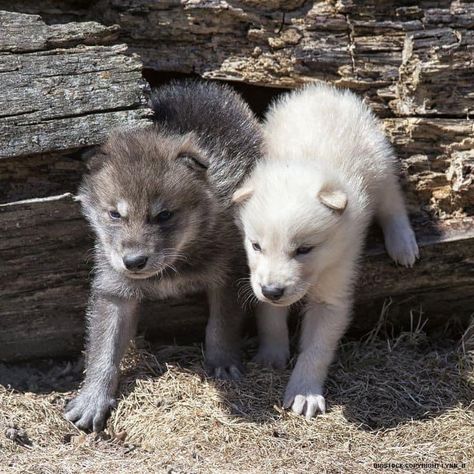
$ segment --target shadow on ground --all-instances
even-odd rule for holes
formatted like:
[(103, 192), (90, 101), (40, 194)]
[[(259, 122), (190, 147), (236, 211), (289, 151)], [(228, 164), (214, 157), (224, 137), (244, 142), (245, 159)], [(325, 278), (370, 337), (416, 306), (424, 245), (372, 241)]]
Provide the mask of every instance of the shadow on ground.
[[(368, 430), (386, 430), (407, 422), (429, 419), (441, 415), (453, 407), (468, 406), (473, 401), (474, 391), (471, 353), (462, 348), (457, 340), (429, 339), (422, 331), (402, 333), (390, 339), (372, 335), (361, 341), (345, 341), (341, 346), (336, 360), (330, 370), (326, 388), (326, 394), (329, 412), (336, 407), (341, 407), (345, 418), (359, 429)], [(275, 371), (249, 363), (246, 378), (237, 382), (224, 382), (207, 379), (201, 365), (202, 349), (197, 346), (180, 351), (172, 348), (161, 349), (148, 356), (145, 371), (130, 367), (127, 378), (133, 382), (122, 386), (122, 395), (127, 396), (134, 388), (134, 380), (163, 374), (168, 364), (197, 375), (211, 384), (219, 391), (224, 405), (230, 416), (239, 418), (245, 421), (259, 424), (270, 423), (278, 419), (282, 415), (281, 401), (291, 370)], [(256, 342), (252, 339), (247, 345), (247, 361), (255, 351)]]
[[(385, 430), (413, 420), (421, 420), (439, 416), (450, 408), (471, 403), (473, 398), (472, 369), (469, 353), (461, 348), (457, 341), (428, 339), (422, 331), (412, 333), (403, 333), (396, 337), (389, 339), (373, 335), (361, 341), (346, 341), (341, 346), (336, 360), (330, 370), (326, 388), (328, 411), (342, 406), (344, 417), (350, 422), (365, 430)], [(275, 371), (259, 367), (252, 363), (248, 363), (248, 372), (243, 380), (235, 382), (217, 381), (207, 378), (202, 366), (202, 346), (181, 346), (149, 347), (145, 349), (134, 349), (124, 361), (119, 398), (126, 399), (134, 393), (137, 383), (158, 379), (172, 367), (194, 376), (215, 387), (220, 395), (223, 405), (230, 417), (257, 424), (271, 423), (282, 416), (281, 399), (291, 370)], [(31, 392), (41, 394), (56, 392), (64, 393), (77, 390), (82, 378), (82, 359), (71, 361), (45, 361), (17, 364), (0, 364), (0, 385), (18, 392)], [(256, 341), (252, 339), (246, 343), (246, 357), (248, 361), (256, 349)]]
[[(428, 419), (439, 416), (451, 408), (459, 406), (469, 406), (474, 397), (474, 387), (471, 363), (456, 341), (440, 341), (430, 340), (423, 336), (406, 333), (393, 340), (376, 339), (367, 343), (348, 341), (341, 346), (336, 360), (329, 372), (325, 393), (329, 412), (336, 407), (342, 406), (345, 419), (363, 430), (386, 430), (407, 422)], [(218, 385), (223, 397), (229, 404), (231, 413), (257, 423), (264, 423), (276, 419), (280, 416), (282, 396), (291, 370), (280, 372), (261, 369), (252, 364), (248, 380), (242, 383)]]
[(0, 363), (0, 385), (6, 388), (20, 392), (31, 392), (41, 394), (47, 394), (53, 392), (68, 392), (75, 389), (78, 385), (82, 377), (83, 363), (82, 358), (71, 360), (53, 360), (51, 359), (28, 362), (10, 363)]

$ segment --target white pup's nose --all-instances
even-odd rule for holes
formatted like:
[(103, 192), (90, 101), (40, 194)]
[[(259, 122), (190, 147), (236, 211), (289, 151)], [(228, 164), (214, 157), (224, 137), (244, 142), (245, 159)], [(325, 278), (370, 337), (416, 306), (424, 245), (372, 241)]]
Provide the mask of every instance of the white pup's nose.
[(261, 285), (261, 290), (263, 295), (267, 298), (274, 301), (278, 300), (284, 294), (285, 288), (274, 286), (276, 285)]

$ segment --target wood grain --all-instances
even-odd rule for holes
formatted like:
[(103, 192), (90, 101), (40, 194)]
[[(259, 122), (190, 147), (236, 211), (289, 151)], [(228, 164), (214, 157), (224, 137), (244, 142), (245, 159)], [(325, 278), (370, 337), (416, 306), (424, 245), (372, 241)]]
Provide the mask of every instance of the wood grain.
[[(2, 284), (0, 291), (0, 361), (36, 357), (74, 355), (81, 349), (83, 344), (84, 320), (91, 266), (92, 237), (80, 213), (79, 204), (71, 193), (48, 198), (36, 199), (0, 205), (0, 280)], [(447, 222), (435, 229), (425, 224), (416, 227), (421, 251), (421, 260), (411, 269), (396, 266), (388, 257), (377, 238), (372, 238), (361, 266), (356, 302), (354, 326), (358, 331), (370, 329), (378, 319), (384, 300), (392, 299), (398, 320), (407, 319), (410, 310), (418, 311), (421, 305), (434, 325), (442, 325), (450, 315), (468, 318), (474, 295), (474, 227), (469, 219), (460, 219)], [(207, 316), (207, 305), (203, 294), (177, 300), (147, 303), (144, 307), (142, 329), (150, 338), (170, 342), (177, 340), (195, 341), (201, 339)], [(458, 313), (453, 315), (453, 308), (458, 308)]]
[[(90, 276), (92, 239), (73, 196), (85, 168), (82, 152), (100, 143), (114, 126), (147, 124), (142, 66), (167, 73), (193, 73), (205, 78), (286, 89), (323, 79), (361, 94), (383, 121), (384, 128), (401, 159), (401, 178), (420, 244), (422, 258), (413, 269), (398, 268), (386, 257), (378, 232), (371, 234), (360, 274), (352, 330), (353, 335), (373, 328), (385, 303), (390, 300), (389, 321), (408, 327), (421, 311), (431, 326), (466, 325), (474, 311), (474, 120), (474, 3), (460, 1), (420, 2), (328, 0), (315, 1), (293, 0), (168, 0), (157, 2), (150, 0), (68, 0), (62, 1), (5, 0), (1, 5), (12, 12), (0, 12), (0, 204), (0, 360), (77, 354), (83, 346), (84, 314)], [(174, 301), (147, 303), (143, 310), (142, 329), (149, 337), (169, 342), (175, 340), (202, 340), (208, 307), (202, 294)]]

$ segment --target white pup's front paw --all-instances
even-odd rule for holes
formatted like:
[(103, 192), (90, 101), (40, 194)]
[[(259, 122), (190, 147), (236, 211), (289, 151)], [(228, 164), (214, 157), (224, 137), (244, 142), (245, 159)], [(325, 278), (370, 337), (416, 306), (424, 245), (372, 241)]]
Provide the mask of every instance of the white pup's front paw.
[(309, 420), (319, 412), (324, 414), (326, 411), (326, 403), (320, 386), (303, 381), (295, 380), (291, 377), (285, 392), (283, 404), (284, 408), (291, 408), (293, 412), (300, 415), (304, 415)]
[(283, 347), (274, 345), (272, 346), (260, 346), (256, 355), (253, 360), (256, 363), (263, 366), (278, 369), (283, 369), (286, 367), (289, 356), (289, 351), (288, 347)]
[(419, 255), (419, 251), (415, 235), (409, 224), (396, 221), (385, 227), (384, 230), (385, 246), (390, 257), (396, 262), (407, 267), (412, 267)]

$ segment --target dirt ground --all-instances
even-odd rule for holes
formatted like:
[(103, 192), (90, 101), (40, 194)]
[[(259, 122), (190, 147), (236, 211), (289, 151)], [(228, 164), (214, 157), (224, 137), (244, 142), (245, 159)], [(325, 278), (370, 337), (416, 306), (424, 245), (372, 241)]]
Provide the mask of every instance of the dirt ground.
[[(0, 367), (0, 473), (202, 473), (413, 472), (474, 472), (474, 415), (473, 411), (474, 357), (474, 339), (467, 332), (462, 340), (430, 339), (419, 329), (393, 337), (373, 333), (360, 341), (344, 341), (331, 370), (327, 385), (328, 413), (309, 422), (281, 409), (281, 397), (290, 373), (262, 369), (249, 362), (246, 379), (240, 382), (219, 382), (206, 378), (201, 365), (202, 350), (200, 346), (183, 347), (173, 346), (132, 350), (124, 364), (119, 406), (109, 421), (107, 433), (84, 435), (62, 417), (63, 404), (73, 395), (81, 378), (81, 362), (55, 361)], [(255, 340), (246, 343), (246, 354), (249, 359), (255, 349)]]

